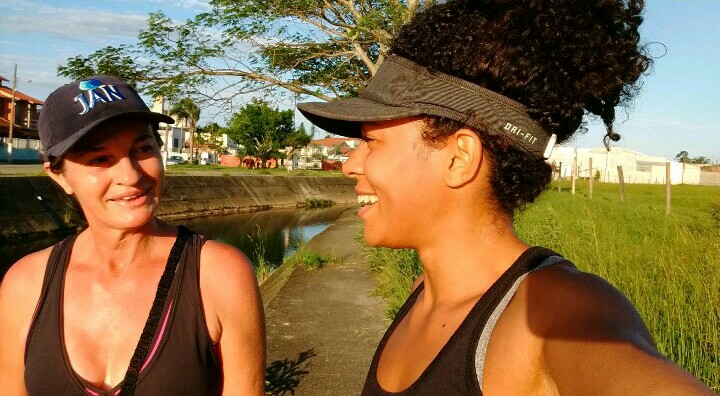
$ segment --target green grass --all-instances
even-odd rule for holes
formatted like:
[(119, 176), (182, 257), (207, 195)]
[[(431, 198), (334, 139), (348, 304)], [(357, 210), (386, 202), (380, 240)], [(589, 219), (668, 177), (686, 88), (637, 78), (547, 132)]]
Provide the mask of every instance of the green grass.
[(335, 260), (331, 257), (316, 253), (308, 249), (306, 245), (303, 244), (290, 256), (284, 261), (292, 265), (301, 265), (307, 270), (316, 270)]
[[(672, 210), (670, 216), (665, 216), (664, 185), (626, 185), (626, 202), (620, 202), (618, 185), (595, 183), (593, 199), (588, 199), (588, 185), (585, 181), (578, 183), (574, 197), (569, 191), (569, 182), (562, 184), (562, 192), (558, 193), (556, 183), (525, 211), (519, 214), (515, 222), (519, 235), (530, 244), (541, 245), (554, 249), (569, 258), (582, 270), (594, 273), (608, 280), (627, 296), (637, 308), (651, 332), (659, 351), (700, 379), (716, 391), (720, 391), (720, 187), (672, 186)], [(412, 281), (422, 270), (414, 252), (385, 249), (370, 249), (370, 260), (381, 284), (379, 292), (388, 300), (388, 312), (393, 315), (408, 295)]]
[(252, 169), (240, 167), (224, 167), (217, 165), (181, 164), (183, 165), (172, 165), (167, 167), (166, 174), (171, 175), (198, 174), (206, 174), (211, 175), (213, 174), (225, 176), (248, 175), (265, 175), (288, 176), (309, 176), (333, 177), (343, 176), (340, 171), (299, 170), (289, 172), (284, 168), (266, 169)]
[(258, 283), (262, 283), (277, 267), (267, 260), (265, 252), (266, 252), (264, 242), (263, 244), (262, 231), (258, 225), (254, 238), (250, 237), (251, 242), (253, 246), (253, 254), (251, 255), (251, 259)]

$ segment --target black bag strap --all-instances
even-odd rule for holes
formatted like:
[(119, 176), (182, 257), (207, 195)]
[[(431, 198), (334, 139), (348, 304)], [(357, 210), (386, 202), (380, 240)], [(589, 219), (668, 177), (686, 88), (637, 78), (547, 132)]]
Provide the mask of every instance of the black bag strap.
[(180, 258), (186, 243), (189, 238), (193, 233), (188, 229), (179, 225), (178, 235), (169, 255), (167, 263), (159, 282), (154, 301), (147, 320), (137, 345), (122, 383), (122, 388), (119, 396), (133, 396), (140, 369), (147, 356), (152, 339), (158, 327), (163, 308), (173, 281)]

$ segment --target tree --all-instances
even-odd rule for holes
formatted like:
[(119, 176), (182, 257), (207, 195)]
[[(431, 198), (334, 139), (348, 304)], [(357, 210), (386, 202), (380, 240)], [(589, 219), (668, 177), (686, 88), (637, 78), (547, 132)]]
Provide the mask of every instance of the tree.
[(190, 133), (190, 163), (195, 163), (194, 143), (197, 123), (200, 116), (200, 110), (193, 100), (187, 97), (181, 99), (171, 107), (170, 114), (177, 116), (178, 119), (182, 120), (186, 120), (189, 125)]
[(691, 158), (689, 161), (690, 164), (700, 164), (702, 165), (711, 163), (710, 159), (703, 156), (701, 156), (699, 157)]
[(232, 116), (228, 124), (227, 133), (230, 138), (244, 146), (246, 154), (260, 157), (263, 168), (267, 159), (278, 155), (280, 149), (286, 148), (289, 139), (295, 135), (293, 120), (294, 114), (292, 110), (281, 111), (273, 108), (265, 101), (256, 98), (246, 105), (237, 113)]
[(687, 151), (681, 151), (676, 155), (675, 159), (680, 162), (684, 164), (710, 164), (711, 162), (709, 158), (702, 156), (691, 158)]
[(214, 122), (213, 122), (203, 126), (199, 126), (197, 129), (196, 143), (198, 147), (203, 146), (210, 150), (216, 154), (223, 150), (223, 140), (224, 128)]
[(307, 146), (311, 142), (312, 136), (308, 134), (305, 128), (304, 123), (301, 122), (299, 128), (291, 134), (285, 142), (286, 152), (286, 159), (290, 160), (295, 152), (300, 149)]
[(675, 159), (682, 163), (688, 163), (689, 159), (689, 154), (688, 152), (683, 150), (676, 155)]
[(311, 96), (326, 100), (343, 96), (353, 96), (376, 71), (385, 58), (391, 41), (399, 28), (419, 11), (433, 4), (435, 0), (213, 0), (211, 10), (183, 23), (176, 23), (160, 11), (149, 15), (147, 28), (139, 33), (137, 44), (104, 48), (89, 55), (78, 55), (57, 69), (60, 75), (73, 78), (86, 77), (90, 72), (115, 74), (143, 84), (143, 92), (150, 94), (163, 93), (168, 96), (183, 92), (197, 98), (228, 100), (237, 95), (267, 90)]

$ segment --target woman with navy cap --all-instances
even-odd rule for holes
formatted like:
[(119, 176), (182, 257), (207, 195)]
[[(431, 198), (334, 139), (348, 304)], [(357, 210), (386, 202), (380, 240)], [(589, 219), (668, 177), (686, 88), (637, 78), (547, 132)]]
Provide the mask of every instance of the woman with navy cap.
[(7, 273), (0, 289), (0, 395), (147, 395), (264, 394), (264, 327), (262, 309), (254, 272), (248, 259), (238, 249), (203, 237), (183, 227), (174, 227), (154, 217), (161, 199), (164, 173), (160, 151), (159, 122), (174, 123), (171, 117), (151, 112), (133, 88), (115, 77), (99, 76), (61, 86), (46, 99), (39, 123), (40, 137), (46, 153), (45, 172), (68, 194), (73, 195), (81, 207), (89, 227), (49, 248), (23, 257)]
[(364, 237), (370, 246), (416, 249), (425, 270), (377, 348), (362, 395), (606, 395), (711, 394), (707, 387), (655, 351), (646, 327), (630, 302), (606, 281), (576, 269), (568, 260), (548, 249), (530, 246), (516, 235), (512, 222), (514, 213), (535, 199), (550, 182), (551, 168), (546, 162), (555, 142), (564, 142), (581, 128), (584, 115), (594, 114), (604, 122), (609, 140), (619, 139), (613, 128), (616, 106), (629, 99), (637, 88), (636, 81), (651, 63), (639, 41), (642, 1), (630, 0), (580, 1), (450, 0), (425, 9), (397, 33), (389, 54), (358, 98), (322, 103), (307, 103), (297, 106), (310, 121), (329, 132), (364, 139), (342, 168), (345, 174), (357, 180), (356, 192), (367, 205), (358, 211), (365, 224)]

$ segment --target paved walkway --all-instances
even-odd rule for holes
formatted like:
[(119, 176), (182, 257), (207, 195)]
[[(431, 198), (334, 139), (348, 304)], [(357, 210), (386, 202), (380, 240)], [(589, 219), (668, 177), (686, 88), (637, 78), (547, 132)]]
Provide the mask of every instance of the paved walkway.
[(352, 208), (325, 231), (308, 243), (311, 250), (339, 258), (339, 262), (311, 272), (299, 266), (266, 309), (268, 363), (278, 360), (289, 359), (296, 360), (301, 352), (313, 350), (316, 355), (308, 360), (307, 375), (303, 377), (295, 391), (295, 395), (356, 395), (360, 393), (374, 352), (389, 322), (385, 320), (383, 300), (371, 294), (377, 287), (356, 238), (362, 228), (362, 223)]

